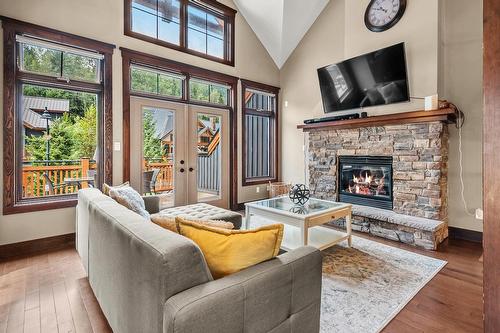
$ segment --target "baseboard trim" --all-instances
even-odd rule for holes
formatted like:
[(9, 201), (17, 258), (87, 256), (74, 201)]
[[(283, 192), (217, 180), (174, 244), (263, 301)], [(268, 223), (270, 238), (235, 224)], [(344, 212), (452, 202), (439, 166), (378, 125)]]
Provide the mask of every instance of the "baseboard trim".
[(456, 239), (465, 240), (478, 243), (482, 243), (483, 237), (483, 233), (481, 232), (454, 227), (448, 227), (449, 234), (449, 238), (452, 239)]
[(21, 242), (12, 244), (0, 245), (0, 261), (11, 259), (17, 257), (21, 257), (60, 249), (70, 247), (75, 245), (75, 233), (61, 235), (38, 239)]

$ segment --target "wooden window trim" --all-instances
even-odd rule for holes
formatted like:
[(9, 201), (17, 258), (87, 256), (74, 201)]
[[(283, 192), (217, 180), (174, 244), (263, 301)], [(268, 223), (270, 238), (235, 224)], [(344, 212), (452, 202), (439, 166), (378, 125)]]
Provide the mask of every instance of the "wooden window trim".
[(496, 0), (484, 0), (483, 5), (483, 86), (484, 102), (483, 125), (483, 196), (484, 218), (483, 243), (484, 253), (483, 269), (484, 319), (484, 333), (500, 332), (500, 263), (498, 259), (500, 255), (500, 225), (499, 221), (500, 207), (498, 200), (500, 196), (500, 185), (495, 179), (500, 162), (500, 138), (498, 134), (498, 129), (500, 125), (500, 41), (498, 37), (500, 24), (500, 2)]
[[(112, 56), (114, 45), (40, 26), (6, 17), (0, 16), (2, 22), (4, 43), (4, 59), (3, 124), (3, 180), (4, 184), (3, 199), (3, 215), (55, 209), (76, 206), (77, 200), (76, 195), (53, 196), (49, 198), (39, 199), (22, 199), (20, 190), (14, 185), (19, 182), (20, 176), (16, 172), (21, 154), (17, 151), (19, 146), (16, 142), (16, 116), (18, 102), (16, 99), (17, 85), (19, 81), (58, 88), (70, 88), (74, 90), (92, 90), (102, 95), (99, 99), (101, 110), (98, 128), (100, 132), (98, 136), (99, 153), (102, 157), (98, 174), (98, 183), (112, 181)], [(104, 55), (102, 74), (102, 84), (75, 82), (64, 84), (56, 79), (36, 74), (22, 73), (17, 69), (16, 34), (27, 34), (59, 43), (97, 51)]]
[[(180, 34), (179, 45), (171, 43), (149, 36), (132, 31), (132, 16), (131, 8), (132, 0), (124, 0), (124, 35), (138, 39), (182, 52), (234, 67), (235, 63), (235, 20), (236, 10), (228, 6), (222, 4), (215, 0), (197, 0), (193, 1), (187, 0), (181, 0), (180, 15)], [(206, 10), (212, 11), (216, 15), (223, 17), (226, 25), (229, 26), (225, 30), (224, 60), (204, 53), (189, 49), (187, 46), (186, 22), (187, 18), (187, 7), (188, 3)]]
[[(130, 97), (133, 96), (174, 102), (206, 107), (226, 109), (229, 111), (230, 131), (230, 159), (231, 163), (230, 168), (230, 205), (232, 210), (238, 208), (237, 191), (237, 180), (238, 176), (237, 155), (237, 98), (238, 78), (236, 77), (175, 61), (120, 47), (122, 58), (123, 102), (123, 141), (122, 145), (123, 153), (123, 181), (130, 181)], [(161, 70), (182, 74), (186, 76), (183, 89), (185, 93), (181, 99), (154, 95), (137, 93), (130, 90), (130, 65), (136, 65), (147, 66)], [(202, 79), (219, 83), (225, 84), (231, 87), (231, 91), (228, 97), (228, 106), (198, 102), (189, 100), (189, 77)]]
[[(241, 79), (242, 120), (242, 186), (248, 186), (264, 184), (271, 182), (275, 182), (279, 180), (279, 100), (279, 94), (280, 88), (248, 80)], [(247, 159), (246, 152), (246, 114), (253, 115), (267, 116), (273, 120), (273, 134), (271, 146), (272, 150), (270, 156), (274, 157), (270, 168), (272, 172), (272, 177), (247, 178), (246, 174)], [(245, 92), (247, 88), (258, 90), (269, 93), (275, 94), (275, 111), (271, 112), (251, 110), (247, 110), (245, 107)]]

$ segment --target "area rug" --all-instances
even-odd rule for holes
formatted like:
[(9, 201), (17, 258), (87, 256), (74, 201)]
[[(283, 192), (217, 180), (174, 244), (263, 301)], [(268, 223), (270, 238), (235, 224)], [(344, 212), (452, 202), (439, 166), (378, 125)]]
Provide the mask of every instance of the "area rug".
[(347, 248), (345, 244), (338, 245), (323, 251), (323, 274), (321, 320), (321, 333), (343, 332), (368, 333), (381, 331), (408, 302), (446, 265), (445, 261), (440, 260), (417, 254), (358, 237), (353, 236), (353, 248)]

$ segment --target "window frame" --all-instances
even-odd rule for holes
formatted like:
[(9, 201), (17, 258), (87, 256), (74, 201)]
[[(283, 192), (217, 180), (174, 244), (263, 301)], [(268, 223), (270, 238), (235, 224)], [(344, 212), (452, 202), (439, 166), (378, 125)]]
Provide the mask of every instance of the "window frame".
[[(112, 181), (112, 56), (115, 46), (113, 45), (25, 22), (6, 17), (0, 16), (2, 22), (4, 43), (4, 51), (3, 58), (4, 62), (3, 139), (3, 215), (72, 207), (76, 206), (77, 200), (76, 194), (34, 198), (22, 198), (22, 187), (16, 185), (21, 183), (22, 175), (18, 170), (22, 165), (22, 145), (17, 138), (22, 128), (22, 121), (18, 121), (21, 112), (19, 91), (23, 84), (31, 84), (46, 87), (93, 93), (97, 94), (98, 114), (98, 144), (99, 170), (97, 174), (97, 184)], [(63, 81), (55, 77), (21, 71), (18, 67), (17, 58), (19, 51), (16, 35), (27, 35), (60, 44), (96, 52), (104, 56), (100, 67), (101, 83), (95, 83), (80, 81)]]
[[(124, 0), (124, 35), (135, 38), (182, 52), (231, 66), (235, 67), (235, 20), (236, 10), (228, 6), (222, 4), (215, 0), (180, 0), (180, 28), (179, 45), (165, 41), (133, 31), (132, 28), (132, 12), (131, 8), (133, 0)], [(211, 14), (223, 19), (225, 23), (224, 42), (224, 58), (220, 58), (197, 51), (188, 48), (188, 22), (187, 9), (188, 5), (196, 7)]]
[[(279, 180), (279, 107), (279, 94), (280, 88), (248, 80), (241, 79), (242, 120), (242, 186), (248, 186), (265, 184), (271, 182), (275, 182)], [(272, 157), (272, 161), (270, 163), (270, 171), (271, 175), (267, 177), (246, 177), (247, 158), (246, 125), (246, 115), (252, 115), (265, 116), (269, 118), (270, 128), (270, 157)], [(275, 107), (274, 111), (258, 111), (251, 109), (247, 109), (245, 105), (245, 94), (247, 89), (257, 90), (262, 92), (275, 95)]]

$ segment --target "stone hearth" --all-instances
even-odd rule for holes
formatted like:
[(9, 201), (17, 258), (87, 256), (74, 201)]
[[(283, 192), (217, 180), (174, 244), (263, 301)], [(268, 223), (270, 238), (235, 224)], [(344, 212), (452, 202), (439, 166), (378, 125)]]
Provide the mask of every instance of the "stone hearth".
[[(311, 194), (316, 197), (337, 201), (338, 157), (358, 155), (369, 156), (393, 156), (393, 211), (386, 211), (401, 218), (392, 217), (392, 221), (364, 214), (354, 215), (354, 223), (360, 231), (368, 232), (384, 237), (427, 248), (436, 248), (437, 244), (447, 237), (447, 172), (448, 150), (448, 129), (447, 124), (438, 121), (414, 124), (390, 125), (344, 129), (329, 127), (309, 131), (308, 158), (308, 175)], [(408, 221), (410, 217), (418, 218), (418, 223), (412, 226), (393, 222), (400, 220)], [(422, 244), (416, 241), (422, 234), (419, 230), (423, 231), (425, 236), (432, 244)], [(429, 226), (424, 227), (427, 219)]]

